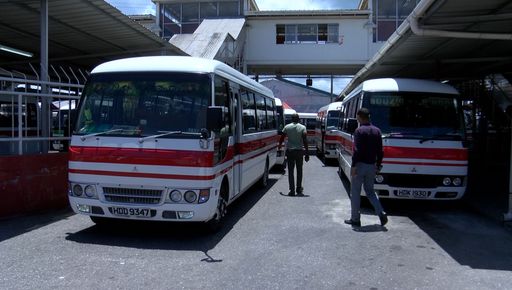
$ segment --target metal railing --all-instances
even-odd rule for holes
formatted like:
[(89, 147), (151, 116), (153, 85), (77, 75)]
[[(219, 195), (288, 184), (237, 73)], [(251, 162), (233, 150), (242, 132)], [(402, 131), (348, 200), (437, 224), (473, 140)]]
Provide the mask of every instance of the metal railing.
[(50, 66), (53, 71), (52, 77), (58, 81), (40, 81), (37, 72), (33, 69), (35, 77), (15, 71), (8, 71), (0, 68), (0, 156), (11, 155), (37, 154), (58, 151), (67, 151), (67, 145), (70, 139), (75, 111), (78, 106), (86, 78), (86, 74), (79, 70), (75, 72), (72, 68), (65, 69), (60, 66), (58, 70)]

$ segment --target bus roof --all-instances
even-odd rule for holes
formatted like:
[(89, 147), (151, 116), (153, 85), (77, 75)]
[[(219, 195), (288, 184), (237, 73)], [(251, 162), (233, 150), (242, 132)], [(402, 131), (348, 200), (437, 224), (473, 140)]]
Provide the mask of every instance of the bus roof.
[(219, 61), (201, 58), (185, 56), (148, 56), (142, 57), (126, 58), (107, 62), (99, 65), (92, 70), (91, 74), (118, 72), (178, 72), (201, 73), (214, 73), (228, 79), (233, 80), (249, 88), (259, 92), (270, 97), (274, 97), (271, 90), (238, 71)]
[(389, 92), (396, 92), (400, 91), (405, 92), (429, 92), (433, 93), (454, 94), (458, 94), (456, 89), (449, 85), (434, 81), (431, 80), (415, 79), (387, 78), (383, 78), (379, 79), (375, 79), (364, 81), (361, 86), (363, 91), (374, 92), (378, 92), (382, 91)]
[(298, 114), (300, 118), (307, 118), (316, 119), (317, 115), (317, 113), (296, 113)]
[(285, 115), (289, 115), (297, 113), (296, 112), (294, 109), (290, 108), (284, 108), (284, 111), (283, 111)]
[(324, 111), (339, 110), (341, 107), (342, 102), (341, 101), (339, 102), (334, 102), (324, 106), (319, 109), (318, 112)]

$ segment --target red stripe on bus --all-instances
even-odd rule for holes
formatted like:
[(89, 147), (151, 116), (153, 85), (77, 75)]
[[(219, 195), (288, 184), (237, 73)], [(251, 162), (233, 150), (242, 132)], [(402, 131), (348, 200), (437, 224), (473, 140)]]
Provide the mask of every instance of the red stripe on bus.
[(439, 163), (419, 162), (411, 162), (391, 161), (386, 161), (386, 159), (384, 159), (383, 162), (383, 164), (390, 164), (405, 165), (424, 166), (435, 166), (460, 167), (467, 167), (467, 163), (465, 164), (444, 163)]
[(456, 161), (468, 161), (468, 154), (467, 149), (461, 149), (439, 148), (422, 148), (404, 147), (388, 146), (384, 146), (384, 158), (397, 158), (420, 159), (449, 160)]
[(236, 144), (236, 152), (239, 154), (246, 154), (261, 148), (267, 147), (267, 146), (272, 144), (276, 144), (276, 148), (279, 140), (279, 135), (274, 135), (276, 136), (272, 136), (261, 139)]
[(125, 172), (111, 171), (95, 170), (73, 169), (69, 169), (69, 173), (85, 174), (94, 175), (114, 176), (127, 177), (152, 178), (168, 179), (191, 180), (210, 180), (215, 178), (219, 174), (213, 175), (207, 175), (203, 176), (191, 175), (169, 174), (146, 173), (140, 172)]

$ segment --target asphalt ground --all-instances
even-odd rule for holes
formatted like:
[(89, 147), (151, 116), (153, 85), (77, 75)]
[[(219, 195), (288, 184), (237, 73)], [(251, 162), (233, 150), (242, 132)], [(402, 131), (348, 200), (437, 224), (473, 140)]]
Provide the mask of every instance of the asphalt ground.
[(156, 223), (125, 223), (106, 228), (95, 226), (88, 217), (74, 214), (68, 210), (0, 221), (0, 289), (294, 289), (509, 289), (512, 284), (512, 233), (497, 222), (468, 208), (462, 203), (444, 203), (389, 201), (383, 203), (389, 215), (389, 224), (381, 228), (378, 217), (368, 207), (363, 209), (362, 228), (356, 231), (342, 221), (350, 216), (350, 204), (346, 189), (347, 183), (337, 175), (337, 166), (326, 166), (316, 158), (305, 164), (304, 197), (288, 197), (287, 173), (272, 172), (268, 190), (253, 188), (230, 206), (224, 227), (217, 234), (206, 234), (199, 225)]

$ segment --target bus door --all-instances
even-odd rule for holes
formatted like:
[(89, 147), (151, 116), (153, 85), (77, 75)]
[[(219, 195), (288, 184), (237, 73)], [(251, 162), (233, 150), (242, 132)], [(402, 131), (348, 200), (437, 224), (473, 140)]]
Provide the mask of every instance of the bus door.
[(233, 194), (236, 195), (240, 193), (241, 189), (241, 163), (237, 161), (242, 157), (237, 153), (237, 147), (241, 142), (241, 127), (239, 122), (240, 118), (239, 105), (239, 88), (230, 88), (231, 110), (232, 130), (232, 134), (230, 144), (233, 144), (234, 159), (233, 160), (233, 175), (232, 182)]

